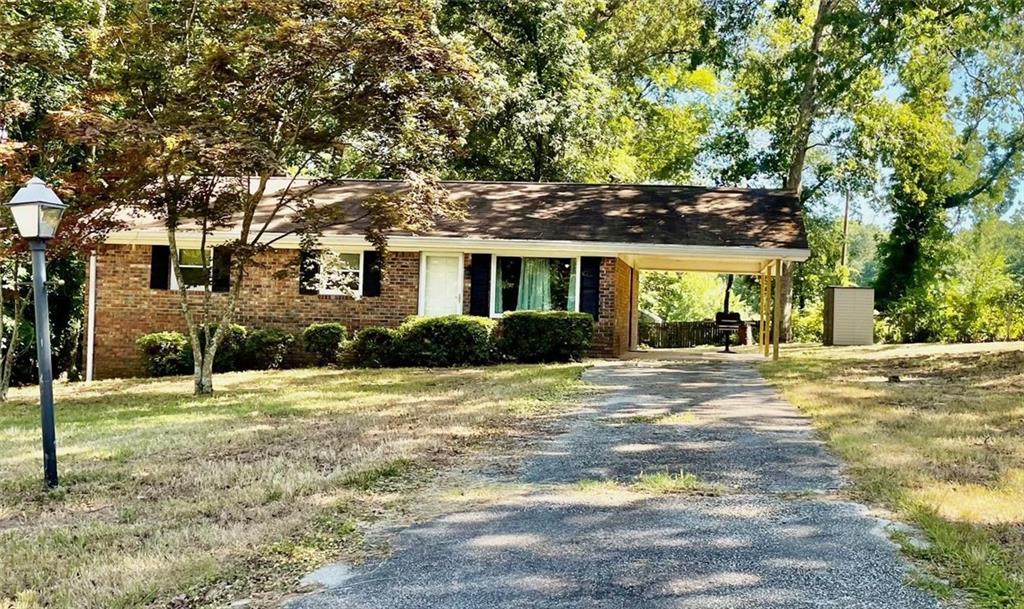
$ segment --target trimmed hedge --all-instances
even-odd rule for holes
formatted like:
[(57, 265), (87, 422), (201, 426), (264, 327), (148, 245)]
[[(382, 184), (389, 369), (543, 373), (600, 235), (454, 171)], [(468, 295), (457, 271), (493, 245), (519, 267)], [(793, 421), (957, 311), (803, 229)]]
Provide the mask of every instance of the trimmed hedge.
[(447, 367), (485, 364), (492, 360), (493, 350), (491, 340), (491, 333), (495, 326), (495, 321), (485, 318), (460, 315), (423, 318), (411, 318), (399, 327), (396, 354), (399, 364), (405, 366), (432, 367)]
[[(248, 330), (243, 326), (236, 324), (230, 324), (226, 335), (222, 339), (214, 358), (213, 372), (226, 372), (238, 370), (245, 347), (245, 343)], [(194, 360), (191, 347), (187, 345), (184, 356), (186, 360), (188, 373), (192, 371), (194, 366)], [(201, 350), (205, 350), (205, 335), (201, 327), (199, 331)], [(212, 338), (217, 330), (217, 324), (209, 324), (209, 333)]]
[(315, 323), (307, 327), (302, 333), (305, 350), (315, 356), (318, 365), (324, 366), (338, 364), (340, 355), (340, 350), (347, 337), (347, 330), (344, 325), (337, 323)]
[(342, 361), (347, 366), (367, 368), (379, 368), (395, 366), (397, 361), (395, 351), (398, 338), (398, 330), (384, 327), (369, 327), (356, 333), (353, 339), (344, 345)]
[[(191, 349), (188, 338), (180, 332), (168, 331), (143, 335), (137, 339), (136, 345), (143, 357), (145, 369), (150, 376), (156, 377), (182, 375), (192, 372), (192, 364)], [(184, 357), (187, 351), (188, 357)]]
[(495, 348), (500, 359), (525, 363), (558, 362), (580, 361), (589, 350), (592, 344), (594, 324), (592, 316), (588, 313), (553, 311), (525, 311), (507, 313), (501, 318), (495, 331)]
[(296, 338), (292, 334), (276, 329), (258, 329), (250, 332), (246, 338), (244, 350), (239, 361), (239, 369), (254, 370), (279, 369), (284, 368)]
[[(426, 318), (410, 318), (398, 328), (370, 327), (356, 333), (351, 341), (342, 342), (347, 331), (339, 324), (313, 324), (303, 332), (304, 348), (300, 353), (316, 354), (320, 365), (342, 362), (348, 366), (373, 368), (404, 366), (431, 367), (448, 367), (485, 364), (500, 361), (530, 363), (580, 361), (590, 348), (593, 336), (593, 319), (588, 313), (556, 312), (513, 312), (505, 315), (499, 322), (486, 318), (460, 315)], [(250, 332), (241, 326), (233, 326), (218, 350), (214, 368), (216, 372), (251, 369), (275, 369), (297, 364), (294, 336), (278, 329), (257, 329)], [(147, 371), (154, 376), (180, 375), (192, 372), (192, 353), (188, 338), (177, 332), (161, 332), (140, 337), (136, 344), (145, 357)]]
[[(244, 370), (277, 369), (290, 363), (295, 337), (289, 333), (274, 329), (258, 329), (250, 332), (242, 326), (232, 325), (219, 346), (214, 362), (214, 372), (226, 372)], [(187, 336), (179, 332), (172, 331), (148, 334), (137, 339), (136, 344), (143, 357), (145, 369), (150, 376), (166, 376), (192, 374), (194, 368), (194, 360), (191, 345)], [(201, 333), (200, 339), (205, 349), (205, 341)]]

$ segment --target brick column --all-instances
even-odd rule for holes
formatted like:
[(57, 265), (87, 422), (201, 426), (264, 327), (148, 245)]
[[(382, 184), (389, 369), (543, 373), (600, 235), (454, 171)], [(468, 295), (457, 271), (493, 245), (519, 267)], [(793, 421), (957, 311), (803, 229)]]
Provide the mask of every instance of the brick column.
[(599, 287), (599, 317), (596, 324), (593, 343), (590, 355), (596, 357), (617, 357), (629, 349), (630, 331), (630, 309), (632, 305), (630, 287), (634, 280), (632, 268), (617, 258), (607, 257), (601, 260)]

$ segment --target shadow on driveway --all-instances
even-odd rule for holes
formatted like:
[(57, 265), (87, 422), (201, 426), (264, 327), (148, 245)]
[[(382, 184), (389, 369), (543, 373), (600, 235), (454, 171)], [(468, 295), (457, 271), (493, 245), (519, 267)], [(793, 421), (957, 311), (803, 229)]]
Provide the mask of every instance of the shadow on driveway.
[[(694, 361), (670, 365), (621, 362), (590, 369), (585, 379), (606, 389), (573, 420), (565, 433), (542, 444), (524, 466), (521, 480), (531, 490), (405, 530), (396, 538), (391, 558), (358, 568), (333, 587), (291, 602), (290, 608), (433, 609), (509, 607), (562, 608), (930, 608), (940, 606), (927, 594), (904, 584), (908, 569), (884, 534), (883, 522), (869, 516), (863, 506), (838, 500), (831, 494), (842, 485), (839, 463), (815, 438), (805, 418), (776, 394), (748, 364)], [(687, 472), (725, 488), (722, 496), (648, 495), (627, 486), (642, 472)]]

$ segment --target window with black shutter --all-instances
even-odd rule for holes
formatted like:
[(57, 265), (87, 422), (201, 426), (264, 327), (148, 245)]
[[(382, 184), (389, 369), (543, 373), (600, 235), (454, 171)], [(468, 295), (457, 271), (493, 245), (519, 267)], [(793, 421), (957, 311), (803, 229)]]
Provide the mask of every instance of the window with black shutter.
[(580, 283), (580, 311), (590, 313), (596, 321), (600, 316), (600, 302), (599, 298), (600, 288), (600, 273), (601, 257), (582, 257), (580, 267), (581, 272)]
[(150, 289), (167, 290), (170, 286), (170, 246), (156, 245), (152, 246), (150, 276)]
[(363, 253), (363, 277), (362, 296), (367, 297), (376, 297), (380, 296), (381, 292), (382, 270), (381, 265), (381, 257), (379, 252), (375, 250), (368, 250)]
[(491, 254), (472, 254), (469, 272), (470, 276), (470, 315), (487, 317), (490, 313), (491, 262), (492, 258)]

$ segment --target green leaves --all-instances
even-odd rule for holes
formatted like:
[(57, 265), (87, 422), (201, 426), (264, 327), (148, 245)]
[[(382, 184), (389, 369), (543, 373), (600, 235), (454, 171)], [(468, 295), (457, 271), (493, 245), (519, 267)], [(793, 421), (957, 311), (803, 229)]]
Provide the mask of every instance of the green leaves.
[(708, 50), (712, 13), (696, 0), (681, 6), (646, 0), (608, 3), (591, 0), (549, 0), (542, 2), (472, 2), (453, 0), (444, 5), (442, 25), (447, 32), (463, 36), (470, 42), (474, 58), (487, 75), (490, 86), (488, 102), (473, 125), (467, 141), (467, 154), (452, 167), (457, 176), (487, 179), (615, 181), (687, 180), (710, 122), (703, 102), (679, 103), (674, 97), (687, 92), (707, 93), (717, 85), (713, 69), (695, 68)]

